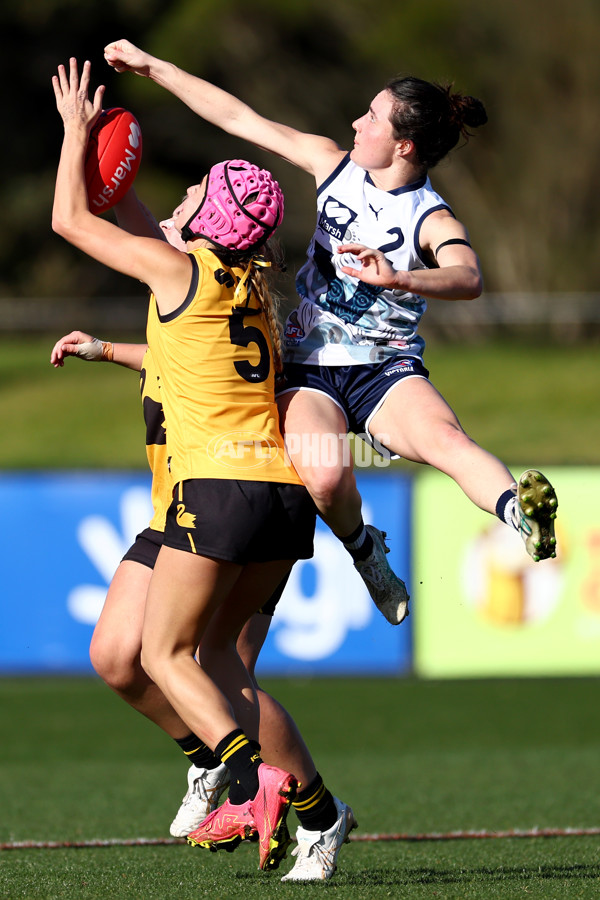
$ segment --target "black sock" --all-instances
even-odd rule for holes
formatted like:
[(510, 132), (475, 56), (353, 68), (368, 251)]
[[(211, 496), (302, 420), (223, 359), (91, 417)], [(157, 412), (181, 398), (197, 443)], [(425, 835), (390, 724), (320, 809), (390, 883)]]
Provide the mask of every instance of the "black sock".
[(200, 768), (214, 769), (220, 764), (219, 760), (206, 744), (194, 734), (190, 733), (188, 736), (182, 739), (175, 739), (176, 742), (190, 761), (196, 766)]
[(366, 529), (362, 516), (359, 525), (350, 535), (344, 537), (338, 536), (352, 557), (354, 562), (364, 560), (370, 555), (373, 549), (373, 539)]
[(308, 787), (298, 792), (292, 804), (302, 827), (311, 831), (326, 831), (332, 827), (338, 816), (337, 810), (332, 795), (323, 783), (319, 773)]
[[(238, 779), (235, 781), (232, 779), (230, 784), (228, 796), (230, 803), (237, 805), (241, 805), (252, 798), (245, 789)], [(250, 744), (257, 753), (260, 753), (260, 744), (256, 741), (251, 740)]]
[(226, 764), (231, 774), (231, 784), (234, 789), (234, 795), (235, 801), (231, 797), (231, 787), (230, 791), (230, 801), (238, 803), (243, 801), (236, 800), (239, 794), (236, 783), (238, 782), (247, 795), (245, 799), (251, 799), (255, 797), (259, 787), (258, 776), (258, 768), (262, 760), (256, 749), (256, 744), (250, 741), (241, 729), (235, 729), (218, 743), (215, 749), (215, 754), (222, 762)]
[(508, 524), (506, 517), (506, 508), (509, 502), (515, 498), (515, 493), (512, 489), (508, 489), (500, 496), (496, 504), (495, 513), (500, 520)]

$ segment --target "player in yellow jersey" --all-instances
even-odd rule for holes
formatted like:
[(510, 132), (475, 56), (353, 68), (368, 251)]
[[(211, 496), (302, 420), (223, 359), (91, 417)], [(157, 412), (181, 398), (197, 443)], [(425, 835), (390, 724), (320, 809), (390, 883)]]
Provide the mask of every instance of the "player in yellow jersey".
[[(167, 513), (164, 537), (148, 589), (143, 623), (141, 660), (144, 669), (183, 720), (229, 768), (231, 783), (229, 798), (187, 839), (204, 847), (233, 849), (244, 838), (259, 840), (259, 868), (277, 869), (289, 842), (285, 819), (297, 789), (297, 779), (288, 771), (264, 764), (257, 749), (258, 707), (252, 682), (235, 646), (243, 626), (282, 581), (295, 559), (311, 556), (315, 511), (312, 501), (286, 457), (278, 425), (273, 386), (273, 367), (279, 364), (275, 314), (262, 276), (260, 252), (281, 221), (284, 199), (271, 174), (241, 160), (215, 165), (199, 185), (192, 186), (172, 218), (188, 247), (185, 253), (158, 239), (135, 236), (90, 213), (84, 179), (84, 158), (90, 131), (102, 108), (103, 86), (89, 99), (90, 64), (85, 62), (80, 80), (76, 59), (71, 59), (68, 73), (62, 65), (52, 82), (65, 133), (57, 174), (52, 224), (55, 231), (93, 258), (150, 286), (149, 345), (158, 367), (175, 497)], [(215, 403), (210, 408), (190, 387), (202, 389)]]
[[(59, 339), (52, 349), (50, 361), (58, 369), (69, 355), (87, 361), (107, 361), (140, 371), (140, 384), (146, 432), (146, 452), (152, 476), (151, 494), (153, 513), (149, 526), (139, 534), (119, 565), (111, 582), (105, 603), (92, 637), (90, 657), (95, 670), (106, 683), (130, 705), (154, 722), (173, 738), (191, 762), (188, 774), (188, 789), (169, 831), (176, 837), (184, 837), (197, 828), (205, 817), (217, 808), (220, 797), (229, 784), (229, 771), (176, 714), (160, 690), (145, 673), (140, 663), (141, 637), (147, 589), (163, 538), (164, 524), (171, 497), (171, 488), (167, 468), (166, 434), (156, 367), (147, 345), (105, 342), (80, 331), (74, 331)], [(237, 643), (238, 651), (254, 683), (260, 707), (259, 735), (262, 753), (267, 760), (292, 771), (302, 785), (293, 805), (300, 821), (298, 840), (313, 847), (308, 868), (306, 854), (301, 856), (286, 877), (292, 880), (326, 880), (336, 872), (338, 851), (356, 824), (352, 809), (327, 790), (295, 722), (284, 708), (257, 683), (255, 667), (283, 588), (282, 584), (267, 603), (244, 626)], [(117, 218), (122, 227), (146, 229), (146, 223), (137, 221), (139, 202), (132, 190), (116, 208)], [(329, 852), (320, 853), (323, 844)]]

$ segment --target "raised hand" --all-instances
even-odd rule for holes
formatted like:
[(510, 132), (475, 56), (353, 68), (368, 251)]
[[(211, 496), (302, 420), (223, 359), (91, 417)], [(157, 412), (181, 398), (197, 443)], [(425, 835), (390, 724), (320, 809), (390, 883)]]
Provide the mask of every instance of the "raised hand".
[(123, 72), (130, 71), (148, 78), (150, 62), (154, 57), (138, 48), (127, 40), (123, 39), (111, 43), (106, 46), (104, 50), (104, 55), (106, 62), (119, 73)]
[(84, 63), (80, 79), (78, 69), (77, 60), (71, 56), (68, 76), (65, 66), (59, 65), (57, 75), (52, 76), (52, 84), (55, 96), (57, 108), (63, 120), (65, 131), (72, 129), (83, 131), (87, 134), (102, 110), (102, 102), (105, 90), (103, 85), (99, 86), (94, 93), (93, 101), (88, 98), (91, 66), (89, 60)]

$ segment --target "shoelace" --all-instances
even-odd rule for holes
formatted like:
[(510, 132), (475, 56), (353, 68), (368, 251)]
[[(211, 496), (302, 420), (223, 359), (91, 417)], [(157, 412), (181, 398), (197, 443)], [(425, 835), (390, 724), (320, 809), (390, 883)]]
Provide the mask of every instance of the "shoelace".
[(512, 524), (519, 534), (523, 534), (528, 537), (532, 534), (532, 528), (521, 508), (516, 496), (512, 502), (512, 506), (510, 514)]
[(366, 565), (359, 570), (364, 578), (377, 587), (381, 586), (384, 581), (384, 577), (379, 568), (373, 565)]

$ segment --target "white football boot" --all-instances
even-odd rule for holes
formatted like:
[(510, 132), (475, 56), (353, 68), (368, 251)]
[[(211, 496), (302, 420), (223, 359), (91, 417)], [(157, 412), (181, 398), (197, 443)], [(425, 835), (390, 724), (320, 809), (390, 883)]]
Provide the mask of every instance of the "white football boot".
[(228, 786), (230, 779), (229, 771), (224, 763), (213, 769), (200, 768), (192, 765), (188, 772), (188, 790), (183, 798), (180, 808), (170, 827), (170, 834), (174, 837), (185, 837), (191, 832), (195, 830), (206, 817), (218, 807), (221, 795)]
[(390, 624), (399, 625), (409, 613), (408, 604), (410, 599), (404, 582), (395, 575), (386, 558), (389, 549), (385, 543), (386, 533), (370, 525), (365, 525), (366, 529), (373, 540), (373, 549), (370, 555), (364, 560), (359, 560), (353, 563), (365, 584), (374, 603)]
[(297, 831), (297, 845), (292, 852), (292, 856), (296, 856), (296, 861), (289, 873), (282, 877), (281, 882), (294, 881), (324, 881), (330, 879), (335, 872), (337, 867), (336, 863), (338, 855), (343, 843), (348, 842), (350, 831), (358, 826), (351, 808), (334, 797), (334, 802), (338, 813), (338, 817), (334, 824), (325, 832), (307, 830), (300, 826)]
[(544, 475), (536, 470), (528, 470), (521, 475), (517, 488), (517, 497), (512, 510), (513, 525), (520, 533), (528, 553), (535, 562), (545, 559), (556, 557), (556, 543), (554, 523), (558, 503), (555, 490)]

